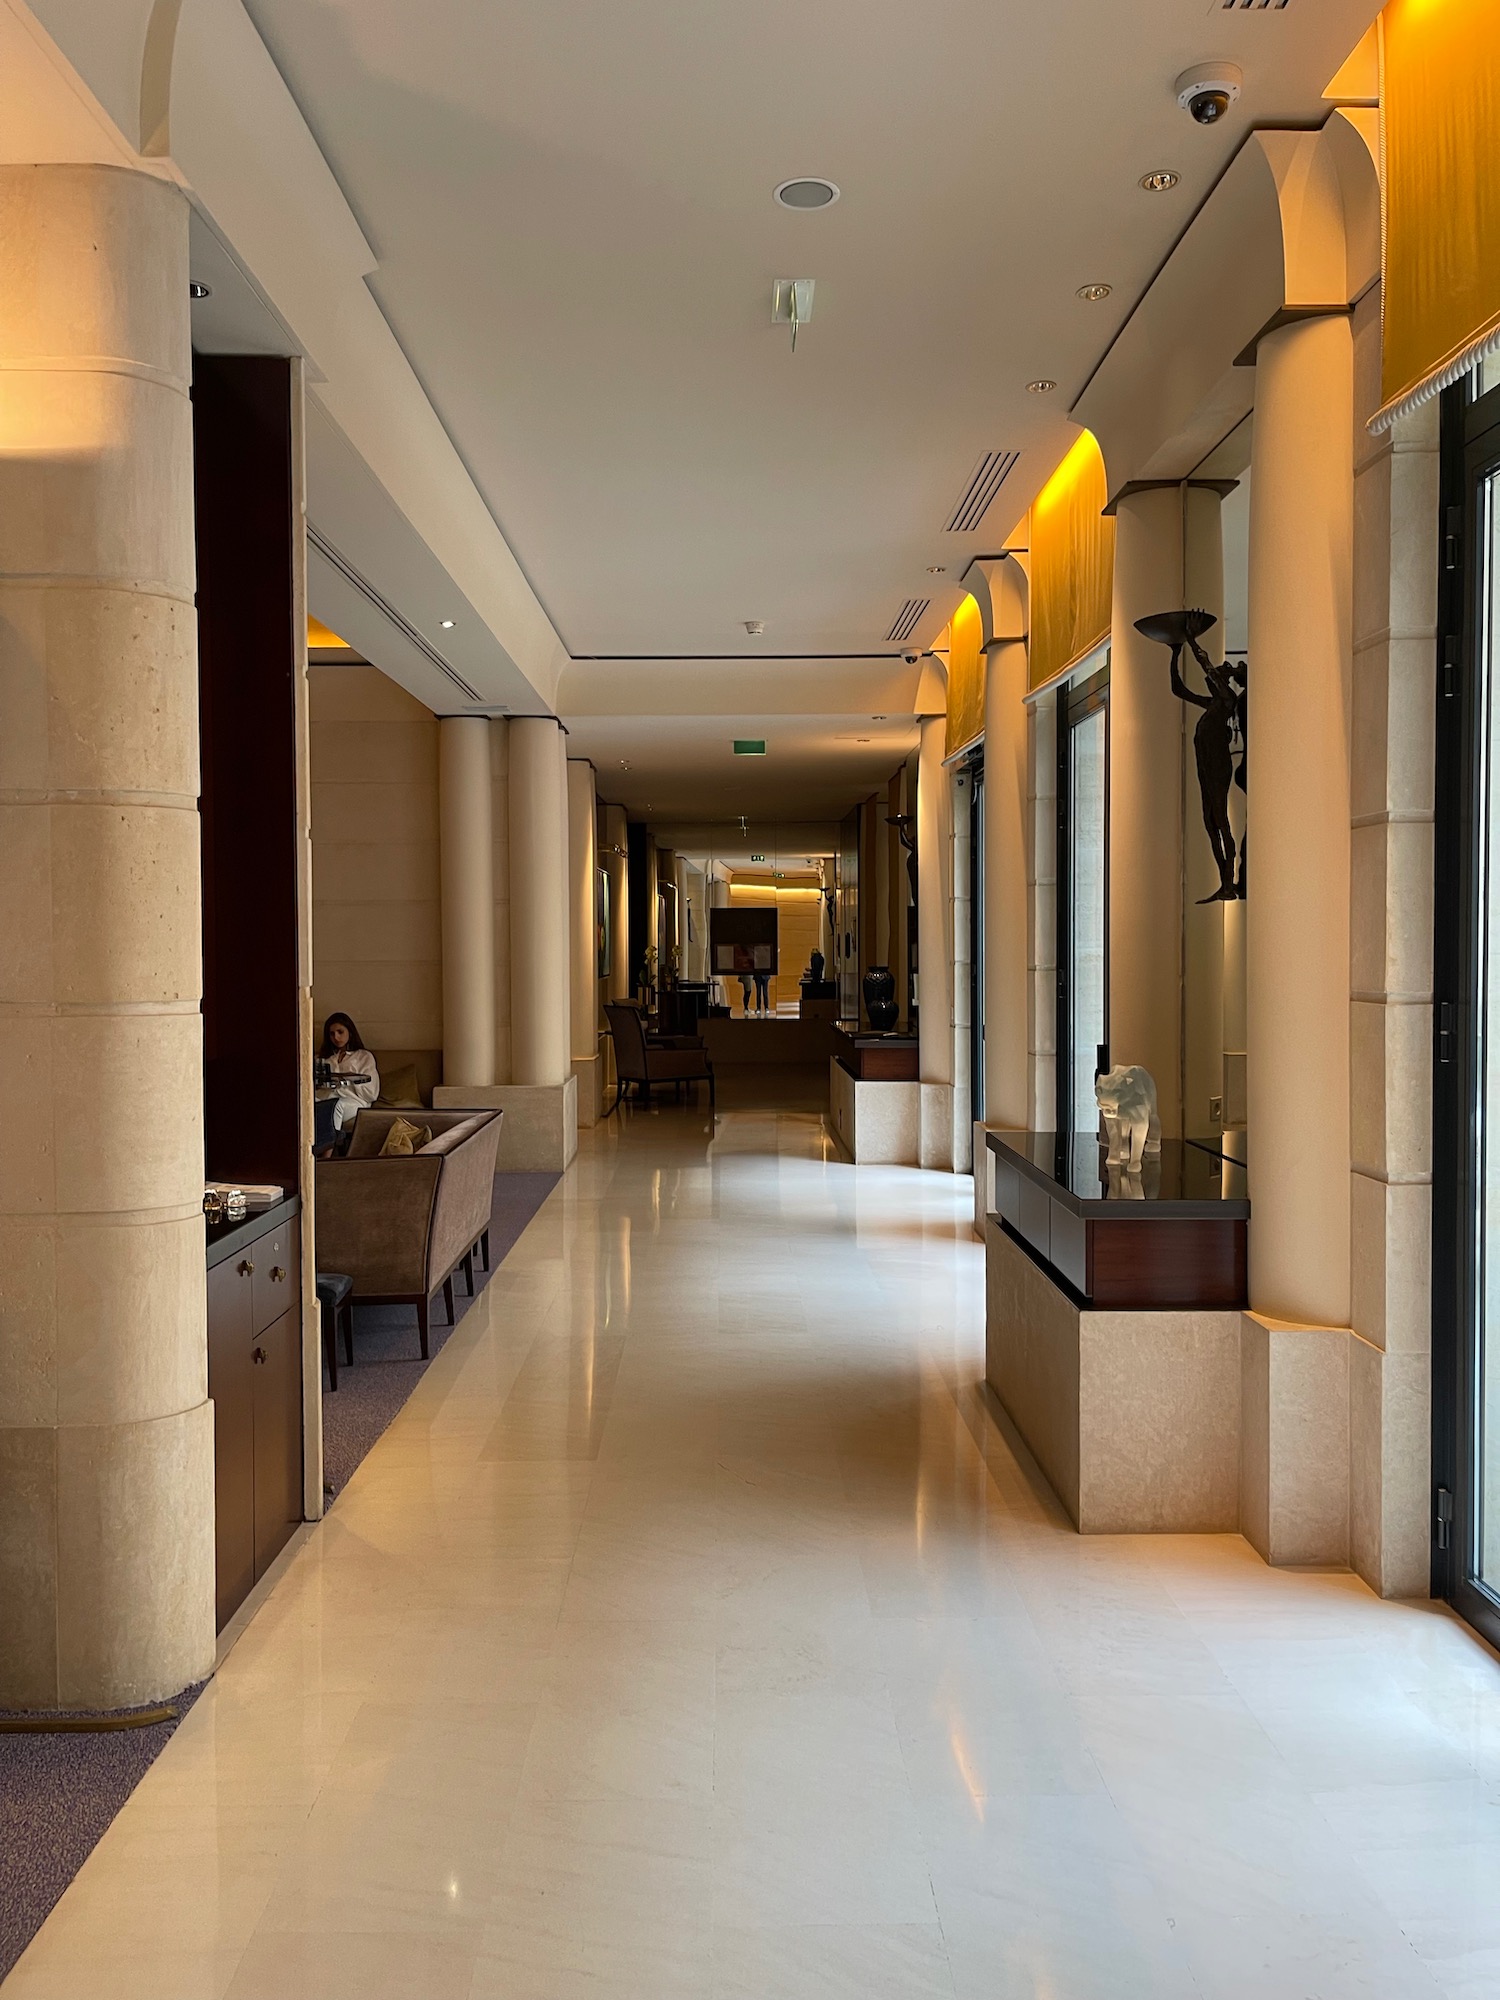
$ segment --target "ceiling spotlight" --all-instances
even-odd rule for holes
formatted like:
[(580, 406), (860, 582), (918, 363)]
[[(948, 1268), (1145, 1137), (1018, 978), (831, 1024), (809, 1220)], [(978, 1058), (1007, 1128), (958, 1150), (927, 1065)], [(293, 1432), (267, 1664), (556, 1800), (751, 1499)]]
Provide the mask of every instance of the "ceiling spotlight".
[(1038, 378), (1027, 383), (1026, 388), (1029, 393), (1038, 395), (1050, 393), (1058, 387), (1055, 380), (1048, 378)]
[(454, 629), (455, 621), (451, 618), (444, 618), (439, 621), (441, 629), (448, 630)]
[(1076, 296), (1081, 300), (1087, 302), (1099, 302), (1111, 295), (1112, 287), (1106, 283), (1091, 283), (1079, 287)]
[(631, 769), (631, 764), (629, 760), (621, 759), (619, 762), (619, 768), (627, 771)]
[(774, 189), (774, 199), (785, 208), (802, 211), (817, 210), (831, 205), (839, 199), (841, 191), (837, 185), (822, 177), (804, 177), (785, 181)]
[(749, 636), (762, 636), (765, 631), (765, 621), (756, 619), (744, 620), (744, 627)]
[(1151, 171), (1140, 178), (1139, 186), (1145, 191), (1155, 193), (1169, 191), (1177, 186), (1180, 178), (1176, 171), (1168, 169)]
[(195, 301), (205, 299), (212, 295), (212, 290), (210, 286), (198, 280), (190, 280), (188, 287), (190, 299)]
[(855, 740), (859, 744), (867, 744), (872, 740), (868, 738), (859, 738)]
[(871, 720), (874, 722), (882, 722), (887, 719), (885, 715), (872, 715)]
[(946, 573), (946, 565), (934, 565), (927, 567), (926, 573), (930, 575), (941, 575)]

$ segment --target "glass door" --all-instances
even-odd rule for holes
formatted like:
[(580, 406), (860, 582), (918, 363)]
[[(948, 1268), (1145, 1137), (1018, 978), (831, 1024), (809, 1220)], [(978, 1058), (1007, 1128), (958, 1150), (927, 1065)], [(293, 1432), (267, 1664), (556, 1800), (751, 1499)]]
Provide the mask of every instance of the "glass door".
[(1478, 376), (1449, 392), (1444, 409), (1444, 479), (1437, 740), (1434, 1128), (1434, 1587), (1492, 1639), (1500, 1642), (1500, 960), (1500, 604), (1500, 392)]

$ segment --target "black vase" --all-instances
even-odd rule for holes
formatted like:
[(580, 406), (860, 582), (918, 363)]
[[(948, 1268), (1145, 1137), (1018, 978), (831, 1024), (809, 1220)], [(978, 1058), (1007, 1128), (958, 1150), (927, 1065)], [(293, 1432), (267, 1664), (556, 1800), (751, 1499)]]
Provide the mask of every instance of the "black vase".
[(866, 1013), (871, 1029), (877, 1032), (886, 1032), (895, 1026), (899, 1010), (895, 995), (895, 977), (887, 966), (871, 966), (864, 975), (862, 985)]
[(815, 948), (810, 955), (809, 964), (809, 975), (812, 982), (816, 984), (823, 981), (826, 960), (823, 953)]

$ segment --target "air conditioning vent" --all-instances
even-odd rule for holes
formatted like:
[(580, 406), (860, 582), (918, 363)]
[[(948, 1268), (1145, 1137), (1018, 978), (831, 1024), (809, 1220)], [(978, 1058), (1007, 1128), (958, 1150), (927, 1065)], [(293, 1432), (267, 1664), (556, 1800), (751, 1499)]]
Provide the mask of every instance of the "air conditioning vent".
[(1247, 11), (1252, 9), (1261, 10), (1281, 10), (1288, 6), (1290, 0), (1222, 0), (1222, 8), (1226, 11), (1236, 10)]
[(1008, 475), (1018, 461), (1019, 453), (1014, 451), (989, 451), (980, 459), (962, 496), (946, 523), (946, 531), (950, 533), (971, 533), (978, 529), (985, 515)]
[(931, 600), (910, 598), (905, 602), (887, 635), (887, 643), (905, 644), (930, 606)]

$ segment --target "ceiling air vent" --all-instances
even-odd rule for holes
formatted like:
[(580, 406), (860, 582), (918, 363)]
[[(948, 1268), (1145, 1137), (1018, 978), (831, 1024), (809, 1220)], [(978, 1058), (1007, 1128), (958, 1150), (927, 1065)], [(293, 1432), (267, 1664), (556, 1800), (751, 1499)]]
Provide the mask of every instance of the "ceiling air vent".
[(989, 451), (981, 458), (957, 505), (946, 523), (946, 531), (950, 533), (971, 533), (978, 529), (987, 511), (1019, 457), (1016, 451)]
[(1263, 10), (1279, 10), (1287, 7), (1289, 0), (1222, 0), (1222, 8), (1226, 11), (1236, 10), (1247, 11), (1252, 9)]
[(903, 644), (908, 640), (919, 622), (929, 608), (931, 600), (910, 598), (905, 602), (887, 635), (887, 643)]

